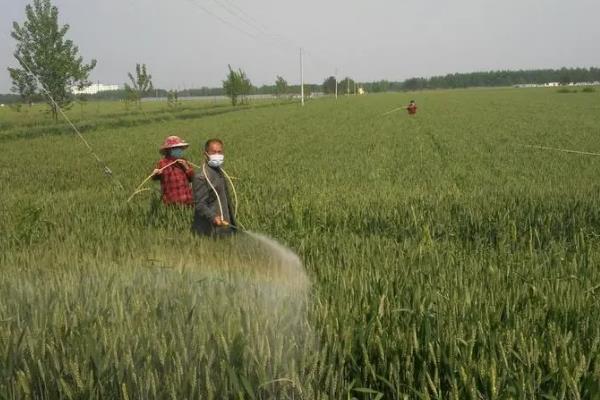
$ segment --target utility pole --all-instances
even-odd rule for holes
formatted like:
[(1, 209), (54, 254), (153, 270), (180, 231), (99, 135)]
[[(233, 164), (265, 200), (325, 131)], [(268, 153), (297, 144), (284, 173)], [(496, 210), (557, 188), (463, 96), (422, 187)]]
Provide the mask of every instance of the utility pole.
[(304, 106), (304, 83), (303, 64), (303, 57), (302, 48), (300, 48), (300, 59), (301, 79), (301, 105)]
[(335, 95), (336, 101), (338, 98), (338, 83), (337, 79), (338, 71), (336, 67), (335, 74)]

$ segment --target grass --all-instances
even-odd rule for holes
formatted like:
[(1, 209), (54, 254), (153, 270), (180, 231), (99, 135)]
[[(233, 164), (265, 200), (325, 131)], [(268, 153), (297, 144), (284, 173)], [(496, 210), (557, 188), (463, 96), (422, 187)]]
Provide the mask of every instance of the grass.
[[(0, 398), (277, 398), (281, 399), (478, 398), (597, 398), (600, 392), (600, 324), (597, 313), (600, 282), (599, 263), (598, 158), (524, 148), (519, 144), (534, 144), (596, 152), (600, 149), (600, 98), (596, 92), (585, 96), (552, 96), (553, 90), (494, 89), (375, 95), (283, 105), (210, 115), (215, 106), (185, 103), (191, 118), (154, 119), (169, 113), (159, 105), (148, 106), (144, 113), (124, 113), (117, 104), (88, 104), (77, 122), (97, 125), (84, 135), (126, 188), (133, 190), (154, 166), (163, 137), (178, 133), (192, 144), (187, 153), (198, 163), (203, 141), (216, 135), (225, 139), (227, 169), (237, 180), (242, 221), (250, 230), (262, 232), (293, 248), (303, 262), (310, 284), (285, 260), (248, 235), (224, 242), (196, 239), (189, 233), (191, 213), (157, 208), (154, 192), (144, 192), (127, 205), (128, 192), (117, 190), (73, 134), (52, 134), (51, 123), (38, 115), (27, 117), (2, 108), (2, 155), (0, 159), (0, 250)], [(416, 97), (420, 111), (413, 119), (402, 113), (381, 114), (406, 103)]]

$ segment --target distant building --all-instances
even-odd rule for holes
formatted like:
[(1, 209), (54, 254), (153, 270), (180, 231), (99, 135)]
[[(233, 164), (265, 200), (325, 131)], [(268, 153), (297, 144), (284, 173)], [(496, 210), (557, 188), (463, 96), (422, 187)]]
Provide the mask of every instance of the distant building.
[(595, 86), (600, 85), (600, 82), (596, 81), (592, 82), (578, 82), (571, 84), (574, 86)]
[(76, 87), (72, 87), (72, 93), (77, 95), (82, 94), (88, 94), (92, 95), (100, 92), (109, 91), (115, 91), (120, 89), (120, 85), (107, 85), (99, 83), (90, 85), (82, 90), (80, 90)]
[[(514, 85), (514, 87), (519, 88), (525, 88), (548, 87), (558, 87), (562, 85), (558, 82), (547, 82), (549, 83), (539, 84), (520, 84)], [(596, 81), (594, 82), (571, 82), (567, 84), (564, 85), (566, 86), (595, 86), (600, 85), (600, 82)]]

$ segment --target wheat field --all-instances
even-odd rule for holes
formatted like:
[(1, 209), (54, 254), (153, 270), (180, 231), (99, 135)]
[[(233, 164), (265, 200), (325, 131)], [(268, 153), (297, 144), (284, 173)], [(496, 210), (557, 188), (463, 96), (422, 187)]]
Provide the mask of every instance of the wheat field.
[[(52, 122), (41, 105), (19, 111), (0, 109), (0, 399), (600, 399), (600, 223), (598, 174), (600, 157), (525, 147), (530, 144), (600, 153), (600, 93), (562, 94), (550, 89), (483, 89), (373, 95), (313, 100), (306, 104), (261, 102), (234, 109), (225, 103), (185, 102), (176, 110), (158, 102), (127, 110), (120, 103), (91, 103), (67, 111), (92, 147), (113, 172), (109, 178), (64, 121)], [(203, 141), (216, 135), (225, 141), (226, 169), (233, 176), (240, 199), (239, 219), (249, 231), (224, 242), (198, 238), (190, 232), (191, 210), (164, 210), (153, 185), (127, 202), (135, 187), (151, 172), (164, 136), (178, 134), (191, 143), (186, 156), (199, 165)], [(414, 118), (399, 112), (382, 115), (415, 97), (420, 109)]]

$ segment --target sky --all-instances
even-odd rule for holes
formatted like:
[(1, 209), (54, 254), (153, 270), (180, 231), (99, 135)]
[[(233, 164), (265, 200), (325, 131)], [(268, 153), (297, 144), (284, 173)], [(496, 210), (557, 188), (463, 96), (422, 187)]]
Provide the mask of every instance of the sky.
[[(596, 0), (367, 0), (51, 0), (59, 9), (59, 22), (71, 25), (67, 36), (78, 45), (84, 60), (96, 59), (98, 63), (90, 76), (91, 81), (109, 84), (123, 84), (137, 63), (146, 63), (156, 88), (177, 89), (220, 86), (227, 72), (227, 65), (245, 70), (254, 85), (273, 84), (279, 74), (291, 84), (300, 82), (300, 46), (304, 49), (304, 82), (321, 83), (326, 77), (336, 74), (341, 78), (349, 76), (358, 81), (397, 80), (450, 73), (494, 70), (600, 66), (600, 1)], [(13, 56), (15, 42), (10, 36), (13, 21), (23, 22), (25, 6), (32, 0), (0, 0), (0, 93), (7, 93), (12, 85), (6, 67), (16, 65)]]

